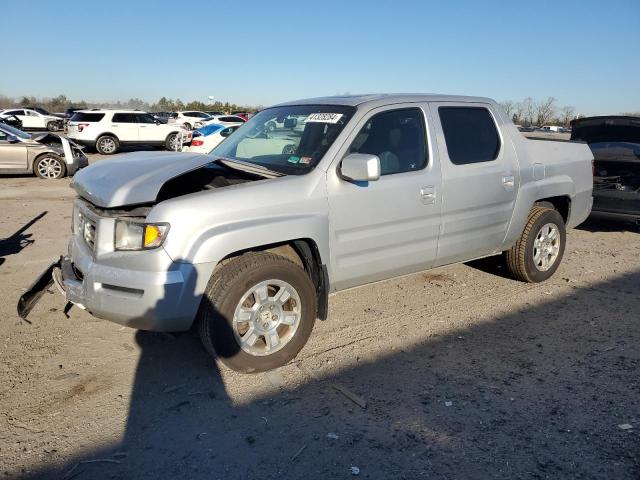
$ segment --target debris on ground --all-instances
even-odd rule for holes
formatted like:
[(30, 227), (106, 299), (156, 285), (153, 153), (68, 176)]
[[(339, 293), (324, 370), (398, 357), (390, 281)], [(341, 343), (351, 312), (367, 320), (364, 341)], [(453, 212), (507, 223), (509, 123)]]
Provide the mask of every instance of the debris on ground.
[(330, 384), (333, 388), (341, 393), (356, 404), (363, 409), (366, 409), (367, 403), (365, 399), (358, 395), (352, 392), (345, 387), (335, 383)]
[(622, 424), (618, 425), (619, 428), (623, 430), (628, 430), (633, 428), (634, 427), (630, 424), (624, 423), (626, 424)]
[(356, 476), (360, 474), (360, 468), (356, 466), (351, 466), (351, 468), (350, 470), (352, 475)]
[(174, 385), (172, 386), (168, 386), (163, 389), (163, 393), (171, 393), (176, 391), (184, 387), (185, 386), (184, 382), (183, 384)]
[(331, 440), (337, 440), (339, 437), (339, 435), (333, 432), (329, 432), (326, 437)]
[(292, 462), (306, 449), (308, 445), (306, 444), (305, 444), (291, 457), (290, 461)]
[(445, 401), (444, 404), (446, 407), (451, 407), (453, 404), (453, 402), (451, 401)]

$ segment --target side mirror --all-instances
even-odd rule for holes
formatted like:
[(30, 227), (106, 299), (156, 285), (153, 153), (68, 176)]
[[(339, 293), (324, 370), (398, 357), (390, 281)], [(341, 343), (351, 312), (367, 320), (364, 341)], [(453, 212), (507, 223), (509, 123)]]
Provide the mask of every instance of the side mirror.
[(8, 143), (18, 143), (19, 141), (19, 139), (15, 136), (11, 134), (7, 134), (7, 135), (6, 139)]
[(352, 153), (343, 158), (340, 168), (340, 172), (343, 177), (349, 180), (356, 181), (377, 181), (380, 177), (380, 161), (378, 156), (369, 154)]

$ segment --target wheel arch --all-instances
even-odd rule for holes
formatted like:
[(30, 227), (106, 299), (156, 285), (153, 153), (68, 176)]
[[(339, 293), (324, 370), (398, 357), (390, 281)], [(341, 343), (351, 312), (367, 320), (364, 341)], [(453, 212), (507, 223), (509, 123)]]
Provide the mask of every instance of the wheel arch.
[(505, 250), (511, 247), (517, 240), (520, 236), (526, 224), (529, 213), (534, 206), (540, 202), (548, 202), (561, 213), (566, 224), (569, 224), (571, 212), (571, 199), (576, 195), (576, 189), (573, 180), (568, 175), (561, 175), (553, 177), (549, 177), (539, 181), (533, 181), (525, 184), (520, 187), (513, 208), (512, 219), (508, 228), (501, 250)]
[(104, 133), (100, 133), (96, 138), (94, 142), (96, 145), (99, 139), (105, 136), (109, 136), (114, 137), (119, 143), (120, 141), (120, 140), (118, 136), (114, 133), (110, 132), (102, 132)]
[(224, 257), (217, 265), (214, 271), (230, 261), (246, 253), (253, 252), (268, 252), (282, 256), (292, 261), (304, 269), (310, 277), (316, 288), (316, 292), (318, 300), (317, 318), (324, 320), (328, 317), (328, 305), (329, 283), (326, 266), (323, 264), (321, 255), (317, 243), (312, 238), (300, 238), (268, 244), (255, 246), (233, 252)]
[(67, 164), (63, 156), (53, 151), (48, 150), (37, 154), (30, 159), (31, 163), (28, 166), (30, 171), (35, 175), (35, 169), (38, 162), (40, 158), (44, 156), (51, 155), (56, 157), (61, 160), (63, 167), (63, 173), (61, 177), (66, 177), (68, 172), (67, 168)]

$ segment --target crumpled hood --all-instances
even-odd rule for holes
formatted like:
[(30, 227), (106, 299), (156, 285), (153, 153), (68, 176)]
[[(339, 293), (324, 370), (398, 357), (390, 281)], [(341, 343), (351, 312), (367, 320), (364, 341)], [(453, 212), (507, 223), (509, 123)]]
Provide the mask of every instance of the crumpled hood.
[(211, 156), (191, 153), (175, 152), (134, 152), (103, 160), (79, 171), (73, 178), (72, 186), (80, 196), (100, 207), (111, 208), (154, 202), (160, 189), (165, 182), (179, 175), (207, 164), (214, 160)]

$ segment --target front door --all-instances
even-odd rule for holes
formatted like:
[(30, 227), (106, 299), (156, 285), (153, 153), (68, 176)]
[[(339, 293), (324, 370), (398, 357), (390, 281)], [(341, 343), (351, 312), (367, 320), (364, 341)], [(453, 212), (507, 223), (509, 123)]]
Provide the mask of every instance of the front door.
[(0, 130), (0, 169), (15, 170), (26, 170), (27, 166), (27, 148), (24, 143), (19, 141), (9, 142), (8, 136), (4, 131)]
[(153, 116), (147, 113), (137, 114), (138, 130), (138, 139), (142, 142), (164, 142), (166, 138), (166, 126), (159, 124)]
[[(425, 105), (409, 104), (374, 109), (361, 119), (327, 174), (330, 222), (331, 285), (338, 290), (425, 269), (432, 265), (436, 257), (440, 220), (440, 171), (437, 156), (427, 140), (430, 127)], [(365, 153), (377, 155), (380, 159), (381, 173), (379, 180), (367, 182), (351, 182), (339, 176), (339, 160), (350, 153)]]
[(514, 147), (502, 133), (503, 120), (492, 105), (479, 103), (457, 103), (444, 102), (430, 104), (431, 112), (436, 124), (438, 148), (441, 160), (443, 188), (442, 227), (438, 244), (438, 265), (462, 261), (499, 252), (512, 216), (519, 179), (519, 169)]

